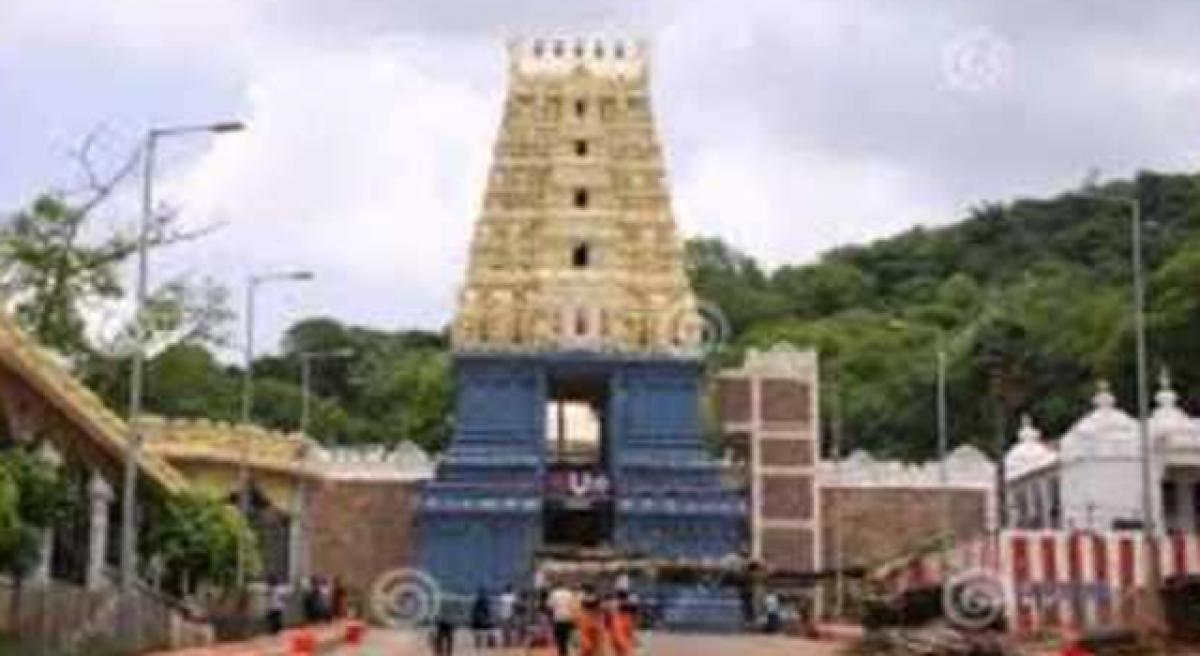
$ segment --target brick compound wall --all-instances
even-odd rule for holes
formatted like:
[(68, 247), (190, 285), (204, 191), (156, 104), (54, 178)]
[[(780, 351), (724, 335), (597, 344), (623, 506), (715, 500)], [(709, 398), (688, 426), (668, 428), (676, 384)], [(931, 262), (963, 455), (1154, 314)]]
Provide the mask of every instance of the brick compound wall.
[(837, 561), (835, 553), (838, 542), (836, 526), (841, 528), (842, 561), (846, 567), (876, 565), (911, 552), (930, 542), (942, 531), (945, 503), (949, 501), (950, 529), (957, 540), (965, 540), (985, 533), (987, 526), (988, 491), (972, 489), (955, 489), (946, 491), (930, 488), (879, 487), (823, 487), (819, 493), (824, 521), (822, 525), (824, 561), (832, 568)]
[(369, 594), (372, 584), (383, 574), (394, 569), (413, 565), (415, 513), (421, 483), (408, 481), (352, 480), (331, 479), (318, 482), (311, 495), (310, 571), (314, 574), (339, 577), (355, 597)]

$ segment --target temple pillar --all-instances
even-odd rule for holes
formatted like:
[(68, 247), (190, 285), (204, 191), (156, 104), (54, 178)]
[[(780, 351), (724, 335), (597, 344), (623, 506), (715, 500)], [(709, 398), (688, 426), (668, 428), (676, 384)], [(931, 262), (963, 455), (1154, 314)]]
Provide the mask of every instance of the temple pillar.
[[(38, 539), (39, 543), (38, 561), (29, 577), (31, 582), (35, 584), (47, 584), (51, 578), (52, 561), (54, 549), (54, 531), (50, 528), (45, 528), (40, 530)], [(43, 441), (37, 452), (38, 459), (56, 470), (62, 463), (62, 458), (55, 447), (48, 441)]]
[(48, 584), (51, 578), (51, 566), (54, 547), (54, 533), (52, 529), (47, 528), (39, 530), (38, 543), (38, 559), (36, 564), (29, 576), (29, 581), (35, 585), (43, 585)]
[(309, 507), (308, 499), (310, 481), (301, 479), (298, 483), (292, 499), (291, 517), (288, 528), (289, 536), (288, 580), (294, 583), (298, 583), (308, 576), (310, 543), (309, 535), (310, 529)]
[(112, 488), (99, 473), (93, 472), (88, 488), (89, 510), (89, 534), (88, 557), (85, 584), (88, 589), (94, 590), (103, 587), (105, 583), (104, 570), (106, 559), (109, 525), (109, 507), (114, 497)]

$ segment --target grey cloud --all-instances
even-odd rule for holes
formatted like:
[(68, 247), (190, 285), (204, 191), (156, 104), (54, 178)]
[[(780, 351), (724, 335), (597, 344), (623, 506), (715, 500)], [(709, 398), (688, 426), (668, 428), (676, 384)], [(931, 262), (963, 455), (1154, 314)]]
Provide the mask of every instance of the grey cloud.
[[(756, 193), (769, 196), (742, 217), (711, 217), (717, 210), (677, 197), (693, 214), (680, 222), (702, 232), (735, 222), (763, 234), (771, 252), (756, 253), (776, 262), (804, 259), (847, 238), (878, 236), (914, 223), (957, 220), (960, 209), (980, 201), (1057, 191), (1095, 164), (1114, 176), (1141, 168), (1178, 169), (1194, 165), (1200, 142), (1200, 41), (1193, 36), (1200, 21), (1200, 3), (1184, 0), (1066, 2), (934, 0), (824, 0), (809, 2), (683, 0), (652, 2), (529, 0), (523, 2), (428, 0), (302, 0), (258, 5), (247, 28), (271, 32), (271, 39), (306, 52), (358, 47), (376, 40), (414, 40), (425, 53), (394, 49), (433, 77), (442, 76), (500, 105), (505, 36), (536, 33), (630, 33), (652, 37), (655, 48), (655, 99), (676, 193)], [(1011, 67), (996, 88), (978, 93), (952, 88), (944, 71), (947, 44), (982, 27), (1010, 47)], [(454, 178), (471, 154), (450, 152), (442, 160), (437, 193), (443, 206), (477, 208), (478, 189), (470, 199), (448, 199), (465, 186)], [(462, 262), (445, 261), (444, 290), (414, 290), (402, 316), (427, 322), (433, 297), (448, 298)], [(376, 296), (371, 303), (348, 299), (330, 310), (393, 322), (399, 311), (389, 305), (401, 299)], [(875, 178), (895, 171), (908, 187), (897, 190)], [(760, 183), (754, 190), (720, 189), (730, 179)], [(886, 195), (872, 203), (856, 203), (863, 189)], [(214, 106), (233, 105), (245, 98), (200, 99)], [(204, 71), (205, 52), (196, 52), (190, 72)], [(395, 101), (417, 107), (428, 101), (415, 96)], [(816, 193), (836, 175), (836, 189)], [(712, 153), (730, 154), (714, 168)], [(179, 107), (156, 108), (164, 116)], [(465, 246), (469, 233), (455, 236)]]

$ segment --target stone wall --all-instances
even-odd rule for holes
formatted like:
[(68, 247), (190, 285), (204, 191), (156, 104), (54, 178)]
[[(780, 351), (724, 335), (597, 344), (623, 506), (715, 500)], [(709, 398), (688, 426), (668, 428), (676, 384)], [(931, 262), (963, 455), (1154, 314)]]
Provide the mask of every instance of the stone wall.
[(942, 530), (945, 504), (949, 503), (950, 529), (956, 539), (965, 539), (984, 533), (987, 529), (990, 490), (965, 488), (899, 487), (874, 486), (870, 487), (826, 487), (820, 490), (824, 561), (832, 569), (838, 564), (837, 550), (840, 541), (843, 565), (847, 567), (875, 565), (911, 552), (932, 541)]
[(413, 566), (414, 515), (421, 483), (414, 481), (351, 479), (327, 479), (314, 482), (310, 498), (310, 572), (317, 575), (338, 576), (354, 593), (368, 593), (372, 584), (379, 576), (392, 569)]

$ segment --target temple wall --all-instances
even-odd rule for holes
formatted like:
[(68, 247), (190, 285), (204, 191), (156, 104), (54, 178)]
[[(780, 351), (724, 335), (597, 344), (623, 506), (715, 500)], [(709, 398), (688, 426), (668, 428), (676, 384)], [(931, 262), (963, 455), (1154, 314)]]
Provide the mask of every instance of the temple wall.
[(827, 487), (820, 490), (820, 502), (824, 519), (822, 526), (824, 563), (830, 568), (836, 568), (839, 562), (848, 567), (875, 565), (913, 552), (930, 543), (942, 531), (945, 505), (949, 505), (949, 530), (957, 539), (966, 539), (986, 532), (990, 490), (901, 487)]
[(361, 479), (328, 479), (315, 482), (310, 492), (309, 507), (311, 525), (316, 528), (309, 535), (309, 572), (318, 575), (339, 577), (354, 593), (368, 594), (374, 581), (389, 570), (413, 566), (414, 545), (413, 536), (415, 508), (422, 482), (416, 481), (375, 480)]
[(818, 469), (819, 500), (824, 520), (822, 526), (824, 564), (829, 568), (878, 565), (889, 560), (918, 552), (935, 544), (944, 532), (957, 543), (977, 538), (993, 526), (995, 519), (995, 465), (975, 447), (963, 445), (949, 453), (945, 461), (911, 463), (875, 459), (861, 450), (840, 461), (824, 460)]

